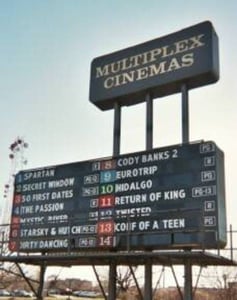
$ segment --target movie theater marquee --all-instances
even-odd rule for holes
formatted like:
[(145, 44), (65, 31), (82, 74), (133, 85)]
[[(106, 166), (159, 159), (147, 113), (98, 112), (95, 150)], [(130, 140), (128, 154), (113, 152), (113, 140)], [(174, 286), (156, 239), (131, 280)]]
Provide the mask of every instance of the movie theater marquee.
[(153, 98), (159, 97), (179, 92), (182, 83), (187, 84), (188, 89), (216, 82), (219, 77), (218, 46), (218, 39), (210, 22), (204, 22), (199, 24), (169, 35), (135, 46), (103, 56), (94, 59), (91, 66), (90, 100), (101, 109), (104, 110), (113, 108), (115, 102), (119, 102), (122, 105), (132, 105), (144, 101), (147, 91), (151, 92)]
[[(109, 158), (104, 158), (21, 171), (15, 177), (9, 248), (13, 252), (32, 252), (85, 250), (142, 250), (199, 248), (224, 248), (227, 242), (226, 227), (224, 164), (224, 152), (212, 141), (200, 141), (195, 143), (185, 142), (181, 144), (121, 155), (115, 154)], [(148, 92), (154, 98), (180, 92), (181, 86), (185, 85), (189, 89), (216, 82), (219, 77), (218, 39), (210, 22), (204, 22), (175, 33), (145, 43), (94, 59), (91, 68), (90, 101), (102, 110), (112, 109), (115, 105), (131, 105), (144, 101)]]
[(224, 156), (222, 152), (213, 141), (190, 144), (177, 145), (114, 157), (54, 166), (37, 169), (22, 171), (16, 174), (10, 235), (10, 250), (15, 251), (35, 251), (77, 249), (105, 250), (111, 248), (118, 250), (133, 249), (161, 249), (187, 247), (199, 248), (204, 246), (208, 248), (223, 247), (226, 242), (225, 209), (224, 166)]

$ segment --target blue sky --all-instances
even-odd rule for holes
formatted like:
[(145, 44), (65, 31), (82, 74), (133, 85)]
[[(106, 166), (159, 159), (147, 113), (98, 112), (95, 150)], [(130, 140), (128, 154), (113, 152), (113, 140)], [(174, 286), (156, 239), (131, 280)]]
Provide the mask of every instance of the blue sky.
[[(209, 19), (213, 24), (219, 37), (220, 49), (220, 81), (216, 84), (190, 91), (190, 140), (214, 140), (226, 154), (226, 196), (228, 212), (228, 224), (232, 223), (235, 229), (237, 228), (236, 211), (237, 207), (235, 191), (237, 162), (236, 123), (237, 109), (236, 98), (237, 42), (237, 2), (233, 0), (225, 1), (209, 0), (191, 1), (175, 0), (171, 1), (111, 0), (45, 0), (38, 1), (28, 0), (0, 0), (0, 130), (1, 134), (0, 153), (1, 162), (0, 185), (0, 198), (4, 193), (4, 184), (8, 181), (10, 171), (9, 146), (18, 136), (23, 137), (30, 146), (26, 154), (29, 168), (39, 167), (108, 156), (112, 155), (113, 111), (102, 112), (89, 102), (89, 88), (90, 64), (93, 58), (165, 35)], [(154, 101), (154, 147), (175, 144), (181, 142), (180, 94)], [(145, 149), (145, 106), (142, 104), (122, 109), (122, 130), (121, 153), (140, 151)]]

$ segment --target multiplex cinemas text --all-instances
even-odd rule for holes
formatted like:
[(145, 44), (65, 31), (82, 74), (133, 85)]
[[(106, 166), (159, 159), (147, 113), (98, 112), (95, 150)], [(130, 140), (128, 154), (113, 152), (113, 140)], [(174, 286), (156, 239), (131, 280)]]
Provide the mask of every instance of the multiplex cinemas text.
[[(204, 33), (199, 35), (195, 36), (166, 45), (159, 48), (155, 48), (151, 50), (116, 61), (96, 68), (96, 78), (104, 77), (104, 81), (103, 84), (105, 89), (111, 89), (111, 88), (127, 84), (127, 83), (141, 80), (161, 74), (183, 68), (192, 66), (194, 62), (194, 53), (192, 50), (196, 48), (205, 46), (204, 39)], [(177, 55), (182, 53), (182, 56)]]
[(178, 92), (182, 83), (186, 84), (191, 88), (215, 82), (218, 80), (219, 76), (218, 47), (217, 48), (218, 41), (214, 30), (210, 22), (204, 22), (199, 24), (161, 38), (94, 59), (92, 63), (91, 72), (90, 100), (101, 109), (110, 109), (116, 101), (124, 105), (129, 105), (144, 101), (144, 94), (147, 90), (151, 92), (154, 98)]

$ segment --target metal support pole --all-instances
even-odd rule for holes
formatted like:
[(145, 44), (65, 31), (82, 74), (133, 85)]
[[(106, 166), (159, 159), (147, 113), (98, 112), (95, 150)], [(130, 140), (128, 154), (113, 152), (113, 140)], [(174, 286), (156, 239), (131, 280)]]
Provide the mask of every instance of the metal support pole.
[(144, 300), (152, 300), (152, 262), (148, 260), (145, 266), (145, 278), (144, 295)]
[[(182, 99), (182, 143), (188, 143), (189, 141), (189, 106), (188, 91), (187, 87), (184, 83), (181, 87)], [(190, 259), (185, 260), (184, 271), (185, 275), (184, 292), (184, 299), (187, 300), (192, 300), (192, 267)]]
[[(189, 143), (189, 106), (188, 91), (187, 87), (184, 83), (181, 87), (182, 99), (182, 143)], [(185, 276), (184, 274), (185, 279), (184, 286), (184, 299), (187, 300), (192, 300), (192, 267), (191, 262), (189, 258), (188, 257), (185, 261), (184, 270)], [(190, 252), (192, 251), (190, 250), (186, 250)]]
[(153, 297), (154, 297), (157, 291), (157, 289), (159, 285), (163, 275), (163, 287), (165, 286), (164, 282), (165, 274), (165, 265), (164, 267), (163, 265), (162, 270), (158, 279), (156, 283), (156, 285), (153, 291), (152, 296)]
[(200, 277), (201, 277), (201, 273), (203, 268), (203, 266), (200, 266), (199, 271), (196, 282), (194, 287), (193, 296), (194, 298), (195, 296), (195, 294), (197, 290)]
[(116, 300), (116, 275), (117, 277), (116, 268), (116, 262), (114, 261), (110, 263), (109, 276), (109, 281), (108, 294), (108, 298), (106, 299), (111, 300)]
[(153, 100), (150, 94), (151, 93), (147, 93), (146, 98), (146, 150), (151, 150), (153, 147)]
[(101, 291), (104, 298), (106, 300), (107, 298), (105, 291), (100, 279), (97, 271), (95, 265), (92, 265), (93, 270), (95, 275)]
[[(31, 281), (32, 281), (30, 278), (26, 277), (26, 276), (24, 272), (19, 263), (15, 263), (21, 275), (27, 283), (29, 286), (32, 292), (36, 295), (38, 294), (35, 288), (34, 287), (34, 286)], [(40, 298), (39, 300), (41, 300)]]
[(130, 264), (129, 268), (131, 273), (137, 289), (139, 297), (139, 300), (143, 300), (144, 299), (142, 293), (142, 292), (138, 283), (137, 279), (133, 270), (132, 266)]
[(118, 156), (120, 153), (120, 145), (121, 127), (121, 108), (119, 104), (119, 103), (116, 102), (114, 105), (114, 124), (113, 141), (113, 156)]
[[(146, 95), (146, 144), (146, 150), (151, 150), (153, 147), (153, 100), (149, 91)], [(147, 300), (151, 300), (152, 298), (152, 264), (149, 260), (145, 265), (145, 280), (144, 295), (144, 299)]]
[[(114, 122), (113, 141), (113, 155), (114, 157), (119, 155), (120, 153), (120, 146), (121, 126), (121, 109), (120, 104), (116, 102), (114, 105)], [(116, 270), (116, 263), (117, 262), (113, 261), (110, 263), (109, 270), (109, 275), (108, 300), (115, 300), (116, 298), (116, 275), (117, 277)]]
[(189, 258), (188, 257), (185, 261), (185, 273), (184, 280), (185, 278), (184, 287), (184, 299), (187, 300), (192, 300), (192, 267), (191, 262)]
[(176, 286), (181, 300), (185, 299), (183, 297), (183, 295), (177, 279), (174, 268), (172, 265), (170, 266), (175, 282), (176, 282)]
[(182, 143), (188, 143), (189, 141), (189, 106), (188, 91), (187, 87), (184, 83), (181, 87), (182, 99)]
[(40, 274), (39, 283), (37, 299), (39, 300), (43, 300), (43, 291), (44, 283), (44, 279), (46, 268), (46, 266), (44, 262), (41, 266), (40, 264)]

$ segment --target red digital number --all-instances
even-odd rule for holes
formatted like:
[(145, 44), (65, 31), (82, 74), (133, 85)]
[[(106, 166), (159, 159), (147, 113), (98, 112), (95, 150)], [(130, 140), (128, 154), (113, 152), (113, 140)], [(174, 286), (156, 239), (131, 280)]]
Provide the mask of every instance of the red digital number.
[(114, 222), (112, 221), (102, 221), (98, 223), (98, 234), (101, 235), (110, 235), (114, 233)]
[(102, 161), (101, 164), (101, 168), (102, 170), (106, 170), (115, 169), (116, 167), (116, 161), (114, 160), (110, 160), (106, 161)]
[(18, 217), (12, 217), (11, 222), (11, 230), (15, 230), (20, 228), (20, 218)]
[(13, 238), (17, 238), (19, 233), (19, 230), (17, 229), (12, 228), (10, 232), (10, 237)]
[(22, 200), (22, 196), (18, 194), (14, 196), (14, 204), (21, 204)]
[(99, 199), (99, 208), (112, 207), (114, 206), (115, 201), (115, 197), (112, 195), (106, 195), (104, 196), (100, 196)]
[(13, 216), (11, 220), (11, 225), (19, 225), (20, 223), (20, 218), (15, 216)]
[(18, 244), (14, 241), (10, 241), (9, 244), (9, 250), (12, 251), (17, 251), (18, 249)]

